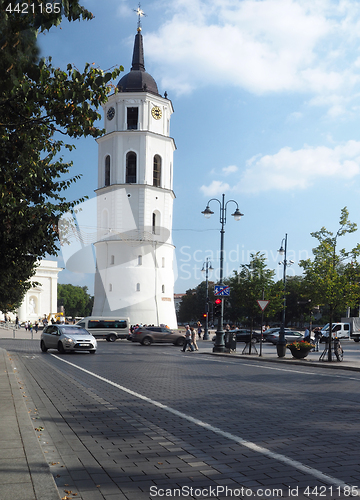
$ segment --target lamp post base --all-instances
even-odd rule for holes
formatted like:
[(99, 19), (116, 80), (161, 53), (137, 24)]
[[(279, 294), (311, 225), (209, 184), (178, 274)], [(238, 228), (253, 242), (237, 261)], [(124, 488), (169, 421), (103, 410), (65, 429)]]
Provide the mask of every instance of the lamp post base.
[(213, 348), (213, 352), (225, 352), (224, 333), (224, 331), (216, 331), (216, 338), (215, 343)]
[(277, 353), (278, 357), (285, 357), (286, 353), (286, 344), (277, 344)]

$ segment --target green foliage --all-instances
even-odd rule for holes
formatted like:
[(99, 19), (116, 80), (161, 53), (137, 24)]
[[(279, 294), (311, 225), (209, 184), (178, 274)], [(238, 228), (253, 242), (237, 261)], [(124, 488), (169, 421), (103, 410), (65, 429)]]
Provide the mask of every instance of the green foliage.
[(82, 287), (69, 284), (58, 284), (58, 292), (57, 297), (59, 302), (64, 306), (65, 314), (67, 316), (75, 317), (79, 316), (83, 317), (90, 316), (91, 314), (93, 302), (93, 297), (88, 294), (87, 291), (88, 290), (86, 286)]
[[(178, 316), (178, 321), (181, 323), (190, 323), (199, 321), (203, 322), (203, 314), (205, 313), (206, 295), (206, 282), (204, 281), (199, 284), (195, 289), (190, 289), (186, 291), (186, 295), (182, 299), (180, 306)], [(208, 282), (209, 296), (209, 302), (213, 301), (213, 294), (214, 286), (213, 282)]]
[(240, 272), (234, 271), (234, 275), (225, 281), (231, 287), (231, 293), (226, 310), (225, 316), (233, 322), (238, 324), (243, 318), (248, 318), (251, 322), (261, 317), (261, 312), (257, 300), (262, 299), (264, 293), (265, 300), (271, 300), (265, 311), (263, 316), (267, 318), (272, 315), (282, 307), (282, 282), (274, 283), (273, 279), (275, 271), (267, 268), (265, 256), (259, 252), (251, 255), (250, 264), (242, 265)]
[(83, 73), (70, 65), (64, 70), (52, 66), (51, 59), (39, 61), (36, 40), (37, 34), (59, 24), (63, 16), (69, 20), (92, 19), (92, 14), (79, 5), (78, 0), (63, 0), (56, 5), (61, 5), (60, 12), (40, 10), (40, 5), (45, 5), (38, 0), (33, 1), (34, 12), (29, 8), (26, 13), (4, 11), (9, 2), (0, 1), (1, 12), (0, 25), (0, 71), (2, 76), (0, 83), (0, 232), (2, 236), (0, 244), (0, 273), (2, 285), (0, 293), (0, 309), (6, 311), (15, 308), (30, 285), (27, 280), (35, 273), (34, 267), (38, 259), (48, 254), (56, 256), (58, 237), (57, 226), (61, 215), (72, 209), (84, 199), (68, 202), (63, 192), (80, 176), (65, 178), (73, 164), (64, 162), (59, 155), (64, 148), (71, 151), (74, 146), (59, 139), (60, 135), (72, 138), (91, 136), (98, 137), (104, 132), (94, 125), (100, 117), (98, 110), (114, 87), (110, 82), (122, 72), (122, 67), (106, 73), (86, 63)]
[(306, 292), (314, 305), (325, 305), (329, 307), (330, 319), (331, 323), (334, 313), (337, 309), (343, 311), (348, 307), (353, 307), (357, 302), (359, 298), (359, 293), (360, 269), (357, 260), (360, 254), (360, 243), (350, 251), (337, 248), (339, 238), (348, 234), (355, 232), (357, 228), (356, 224), (349, 221), (349, 214), (345, 206), (341, 211), (338, 231), (334, 234), (323, 227), (318, 231), (310, 234), (318, 240), (318, 246), (313, 249), (314, 258), (300, 261), (300, 265), (304, 270), (304, 283)]

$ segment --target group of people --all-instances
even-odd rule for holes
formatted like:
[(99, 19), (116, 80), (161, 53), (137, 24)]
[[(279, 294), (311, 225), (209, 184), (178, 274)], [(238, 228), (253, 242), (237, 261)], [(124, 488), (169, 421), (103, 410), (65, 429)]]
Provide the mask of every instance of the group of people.
[(25, 321), (24, 326), (26, 331), (30, 331), (28, 332), (32, 333), (34, 328), (35, 332), (36, 333), (37, 333), (39, 328), (39, 324), (36, 320), (34, 326), (31, 321)]
[(315, 344), (315, 348), (314, 349), (317, 353), (319, 350), (319, 345), (321, 337), (322, 337), (321, 328), (319, 327), (314, 328), (312, 332), (311, 331), (307, 326), (305, 329), (304, 338), (304, 340)]
[(183, 347), (182, 352), (185, 352), (187, 348), (192, 352), (200, 350), (198, 349), (197, 340), (197, 334), (201, 340), (201, 336), (202, 330), (200, 322), (198, 322), (197, 326), (197, 330), (193, 327), (186, 325), (185, 340)]

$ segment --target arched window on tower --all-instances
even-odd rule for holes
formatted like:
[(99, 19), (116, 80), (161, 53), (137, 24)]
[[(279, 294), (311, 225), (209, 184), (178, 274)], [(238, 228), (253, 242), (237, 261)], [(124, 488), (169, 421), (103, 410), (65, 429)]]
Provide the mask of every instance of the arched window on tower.
[(156, 211), (152, 213), (152, 234), (157, 235), (161, 234), (160, 233), (160, 226), (161, 222), (160, 217), (160, 213), (157, 211)]
[(153, 186), (158, 187), (160, 187), (161, 179), (161, 158), (159, 155), (155, 155), (154, 157), (153, 168)]
[(133, 152), (128, 152), (126, 156), (126, 178), (125, 182), (128, 183), (136, 183), (136, 165), (137, 161), (136, 154)]
[(152, 234), (156, 234), (156, 213), (153, 213), (152, 216)]
[(109, 186), (110, 184), (110, 157), (108, 154), (105, 159), (105, 186)]

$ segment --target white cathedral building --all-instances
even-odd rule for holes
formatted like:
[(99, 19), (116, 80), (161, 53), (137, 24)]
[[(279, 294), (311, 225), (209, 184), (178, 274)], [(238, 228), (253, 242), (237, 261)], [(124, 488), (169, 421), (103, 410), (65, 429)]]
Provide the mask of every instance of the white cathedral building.
[(175, 197), (173, 190), (173, 155), (175, 148), (174, 140), (170, 136), (170, 120), (173, 110), (171, 101), (159, 94), (156, 82), (145, 70), (142, 33), (139, 25), (135, 39), (131, 70), (118, 82), (118, 92), (110, 96), (108, 102), (104, 105), (106, 133), (98, 140), (97, 236), (95, 245), (96, 263), (93, 316), (116, 316), (129, 317), (132, 324), (165, 324), (172, 328), (177, 328), (174, 301), (174, 246), (172, 242), (173, 201)]

